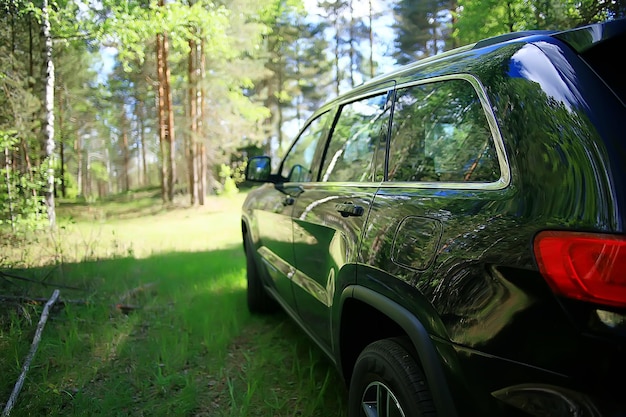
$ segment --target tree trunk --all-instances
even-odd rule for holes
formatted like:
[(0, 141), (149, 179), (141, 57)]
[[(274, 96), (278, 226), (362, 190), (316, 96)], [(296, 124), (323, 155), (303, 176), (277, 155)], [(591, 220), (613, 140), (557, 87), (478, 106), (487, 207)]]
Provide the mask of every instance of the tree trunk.
[(166, 118), (164, 80), (165, 76), (165, 72), (163, 64), (164, 59), (163, 54), (163, 34), (157, 34), (156, 43), (157, 78), (158, 88), (158, 112), (159, 134), (159, 142), (161, 154), (161, 168), (160, 172), (161, 180), (161, 193), (163, 202), (167, 202), (169, 194), (167, 177), (168, 179), (167, 160), (168, 160), (166, 143), (167, 139), (167, 135)]
[(200, 164), (200, 189), (203, 191), (199, 194), (200, 200), (200, 205), (205, 205), (205, 199), (207, 187), (207, 163), (206, 146), (202, 141), (200, 144), (199, 142), (200, 148), (199, 152)]
[(169, 149), (168, 172), (168, 198), (170, 202), (174, 200), (174, 196), (176, 180), (176, 161), (175, 142), (174, 119), (173, 101), (170, 83), (171, 76), (168, 61), (168, 39), (166, 34), (164, 34), (162, 39), (163, 59), (164, 78), (165, 84), (164, 83), (165, 104), (167, 119), (167, 134)]
[(375, 73), (374, 69), (373, 48), (374, 48), (373, 29), (372, 27), (373, 21), (372, 0), (369, 0), (368, 4), (369, 6), (369, 26), (368, 30), (369, 40), (369, 53), (370, 79), (374, 77)]
[(109, 148), (105, 148), (105, 159), (106, 173), (107, 181), (102, 181), (104, 185), (103, 188), (103, 192), (101, 196), (105, 196), (109, 194), (109, 193), (113, 193), (118, 192), (119, 187), (114, 187), (111, 179), (113, 176), (111, 175), (112, 169), (112, 163), (110, 155)]
[(85, 198), (91, 196), (92, 184), (91, 185), (92, 180), (91, 171), (90, 173), (91, 164), (89, 156), (89, 152), (88, 151), (84, 154), (86, 154), (86, 162), (85, 166), (86, 166), (84, 177), (85, 177), (84, 186), (83, 184)]
[(143, 175), (143, 177), (140, 183), (143, 186), (147, 186), (149, 183), (147, 168), (146, 148), (145, 131), (144, 121), (145, 113), (145, 107), (143, 102), (139, 102), (138, 107), (138, 111), (139, 131), (141, 151), (140, 156), (140, 163)]
[(43, 0), (42, 11), (42, 26), (45, 48), (44, 52), (45, 60), (45, 76), (46, 84), (44, 101), (46, 114), (44, 127), (45, 139), (45, 154), (47, 158), (48, 169), (47, 170), (48, 183), (45, 195), (49, 224), (52, 229), (56, 224), (56, 219), (54, 193), (54, 151), (55, 147), (54, 136), (54, 68), (52, 52), (52, 42), (50, 22), (49, 19), (48, 0)]
[(60, 170), (59, 175), (61, 191), (61, 195), (64, 199), (67, 195), (66, 191), (65, 174), (65, 148), (64, 143), (60, 137), (59, 146), (59, 157), (60, 161), (59, 168)]
[[(277, 123), (277, 133), (278, 143), (279, 149), (282, 149), (283, 142), (284, 140), (282, 131), (282, 127), (284, 122), (283, 105), (281, 98), (277, 98), (276, 101)], [(282, 92), (284, 87), (284, 83), (283, 76), (285, 75), (283, 69), (282, 69), (277, 72), (277, 90), (279, 93), (279, 97), (282, 97)], [(285, 68), (284, 67), (284, 63), (281, 54), (280, 61), (281, 68)]]
[(334, 49), (334, 56), (335, 76), (336, 80), (335, 85), (335, 91), (336, 95), (340, 95), (340, 90), (341, 74), (339, 61), (340, 59), (340, 31), (338, 13), (337, 9), (333, 9), (333, 25), (335, 30)]
[(130, 177), (129, 173), (130, 157), (127, 128), (124, 123), (122, 135), (123, 145), (123, 171), (124, 169), (123, 176), (123, 191), (125, 192), (130, 190)]
[(199, 177), (198, 191), (199, 205), (205, 205), (206, 187), (206, 158), (204, 130), (204, 118), (206, 114), (205, 90), (206, 78), (206, 58), (204, 52), (204, 40), (201, 40), (199, 54), (200, 58), (199, 73), (200, 85), (197, 100), (198, 98), (198, 129), (199, 135), (202, 135), (197, 142), (198, 148), (196, 152), (196, 156), (197, 160), (196, 165), (198, 168), (198, 179)]
[(356, 84), (355, 83), (355, 77), (354, 70), (356, 66), (356, 55), (354, 37), (354, 24), (355, 26), (354, 12), (352, 0), (350, 0), (348, 5), (349, 9), (350, 16), (349, 29), (349, 56), (350, 66), (349, 70), (350, 82), (351, 87), (354, 88)]
[(118, 182), (118, 185), (122, 192), (126, 192), (130, 190), (130, 156), (128, 136), (129, 126), (129, 122), (126, 113), (125, 105), (122, 103), (121, 107), (120, 118), (121, 137), (117, 138), (122, 140), (120, 145), (122, 156), (122, 172)]
[(64, 119), (62, 90), (59, 94), (58, 112), (59, 116), (59, 124), (58, 122), (59, 130), (59, 136), (60, 158), (60, 174), (60, 179), (61, 195), (64, 199), (66, 196), (65, 169), (65, 162), (63, 134), (63, 127)]
[[(29, 46), (28, 57), (29, 55), (28, 71), (29, 77), (28, 84), (29, 90), (34, 90), (34, 81), (36, 77), (34, 68), (35, 64), (34, 49), (34, 40), (32, 23), (33, 19), (32, 12), (28, 16), (28, 26)], [(23, 163), (20, 159), (20, 164), (19, 171), (27, 174), (31, 180), (31, 184), (34, 184), (34, 173), (31, 162), (29, 145), (27, 139), (23, 138), (21, 141), (21, 145), (23, 150)], [(39, 190), (33, 186), (31, 191), (34, 201), (38, 200), (38, 196)], [(40, 159), (40, 154), (37, 152), (35, 159), (35, 163), (38, 163)], [(37, 137), (39, 135), (35, 132), (33, 132), (33, 136)], [(39, 219), (39, 210), (36, 215)]]
[(78, 127), (76, 130), (76, 139), (74, 143), (74, 149), (77, 159), (77, 186), (78, 194), (84, 197), (86, 196), (85, 190), (83, 190), (83, 183), (84, 185), (83, 178), (84, 173), (83, 166), (82, 149), (80, 135)]
[(198, 203), (198, 198), (197, 167), (196, 161), (195, 140), (197, 133), (197, 88), (196, 66), (197, 56), (197, 47), (195, 41), (190, 38), (189, 43), (190, 50), (188, 60), (188, 80), (189, 84), (188, 89), (189, 125), (187, 141), (187, 155), (189, 183), (190, 202), (192, 206)]
[(6, 145), (4, 149), (5, 157), (5, 165), (6, 181), (7, 197), (9, 209), (10, 221), (12, 230), (15, 231), (15, 217), (13, 203), (13, 194), (11, 184), (11, 156), (9, 150)]

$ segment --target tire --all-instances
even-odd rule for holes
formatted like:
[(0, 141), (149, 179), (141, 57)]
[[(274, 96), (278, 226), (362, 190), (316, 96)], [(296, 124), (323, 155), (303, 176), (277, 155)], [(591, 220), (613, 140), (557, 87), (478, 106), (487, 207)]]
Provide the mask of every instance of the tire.
[(436, 413), (432, 397), (427, 385), (423, 372), (400, 339), (383, 339), (375, 342), (367, 346), (359, 356), (355, 364), (349, 388), (349, 417), (435, 417)]
[(274, 299), (269, 296), (263, 285), (254, 256), (251, 243), (248, 240), (245, 245), (247, 277), (247, 302), (248, 310), (254, 314), (266, 314), (274, 312), (277, 310), (277, 304)]

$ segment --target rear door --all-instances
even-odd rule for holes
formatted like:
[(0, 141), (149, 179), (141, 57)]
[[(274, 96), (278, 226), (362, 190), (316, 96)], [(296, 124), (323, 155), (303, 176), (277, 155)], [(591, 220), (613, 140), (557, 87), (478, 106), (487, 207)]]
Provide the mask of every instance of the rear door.
[(411, 286), (417, 288), (435, 308), (448, 327), (446, 335), (459, 344), (481, 335), (480, 326), (492, 319), (497, 322), (497, 311), (489, 310), (494, 304), (491, 297), (506, 293), (506, 288), (497, 288), (489, 272), (490, 258), (516, 257), (516, 253), (505, 253), (498, 243), (510, 233), (502, 225), (502, 214), (515, 191), (509, 187), (510, 173), (503, 143), (485, 94), (477, 80), (469, 75), (456, 75), (401, 85), (397, 88), (389, 145), (387, 178), (377, 193), (371, 209), (366, 233), (362, 242), (362, 253), (370, 267), (366, 273), (359, 273), (359, 285), (395, 292), (390, 297), (401, 300), (408, 309), (416, 305), (416, 291), (408, 291)]
[(369, 94), (341, 103), (324, 152), (318, 181), (304, 184), (293, 211), (293, 240), (297, 272), (293, 278), (294, 294), (299, 313), (305, 327), (324, 349), (332, 349), (331, 309), (343, 287), (356, 281), (355, 273), (362, 230), (374, 195), (383, 177), (383, 167), (374, 165), (377, 153), (384, 154), (388, 134), (392, 88), (388, 83)]

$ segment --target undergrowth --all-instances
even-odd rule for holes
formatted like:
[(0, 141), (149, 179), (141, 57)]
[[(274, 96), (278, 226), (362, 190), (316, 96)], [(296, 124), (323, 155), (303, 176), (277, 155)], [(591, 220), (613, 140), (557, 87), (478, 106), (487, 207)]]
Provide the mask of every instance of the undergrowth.
[[(3, 408), (21, 372), (45, 301), (57, 287), (61, 294), (46, 325), (41, 342), (11, 416), (235, 416), (344, 416), (345, 393), (336, 371), (304, 334), (281, 314), (265, 317), (251, 316), (246, 309), (245, 259), (241, 243), (239, 213), (244, 194), (234, 196), (209, 199), (206, 207), (162, 207), (150, 196), (99, 204), (99, 214), (92, 218), (87, 206), (59, 207), (59, 229), (53, 233), (36, 234), (3, 244), (0, 257), (0, 293), (3, 297), (0, 321), (0, 404)], [(125, 213), (119, 219), (114, 213)]]

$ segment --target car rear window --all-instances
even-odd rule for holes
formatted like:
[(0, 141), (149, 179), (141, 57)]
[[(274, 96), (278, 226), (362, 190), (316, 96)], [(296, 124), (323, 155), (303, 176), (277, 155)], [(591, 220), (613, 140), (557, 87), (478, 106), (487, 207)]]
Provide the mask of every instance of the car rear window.
[(473, 86), (463, 78), (440, 81), (406, 87), (398, 89), (393, 117), (389, 150), (388, 181), (435, 182), (495, 182), (501, 177), (497, 154), (487, 119), (478, 96)]

